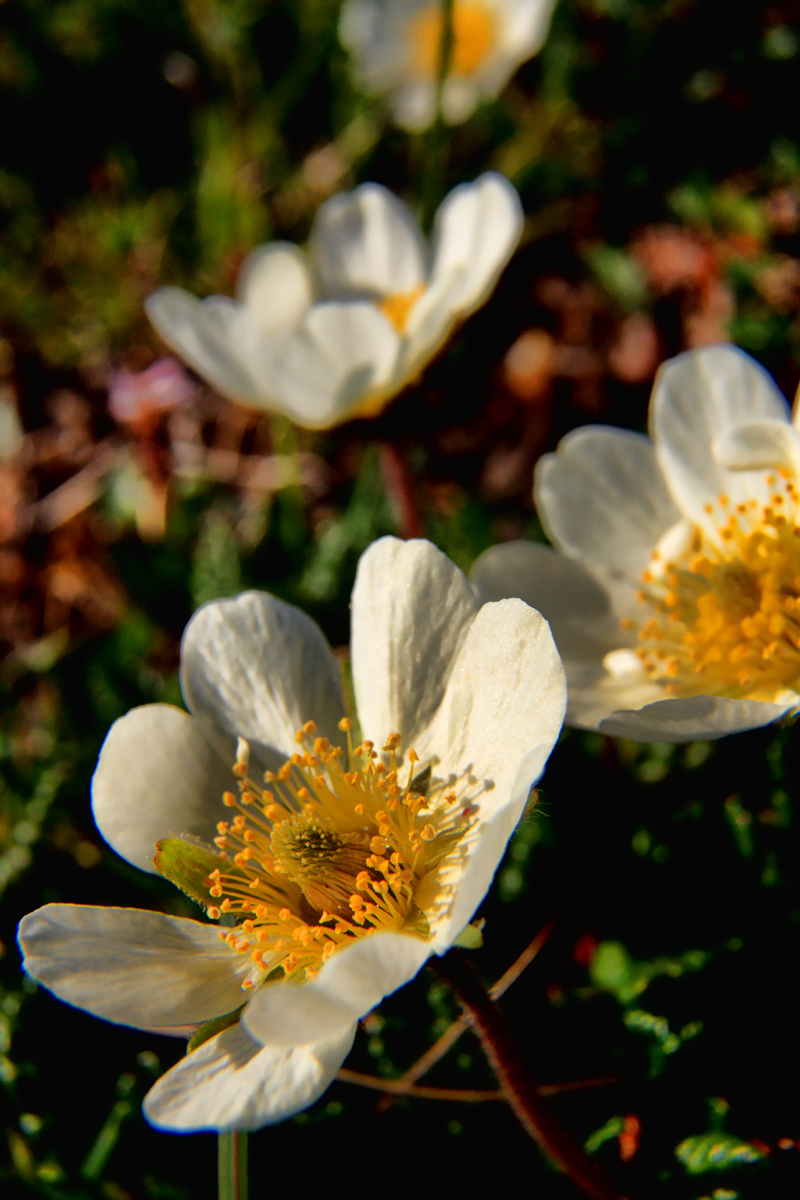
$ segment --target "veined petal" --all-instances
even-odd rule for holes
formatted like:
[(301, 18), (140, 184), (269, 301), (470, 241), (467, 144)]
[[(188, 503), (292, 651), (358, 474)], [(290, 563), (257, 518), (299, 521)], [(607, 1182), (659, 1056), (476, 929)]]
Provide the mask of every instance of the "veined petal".
[(537, 465), (534, 491), (538, 510), (550, 538), (560, 550), (587, 566), (609, 590), (620, 613), (632, 607), (642, 571), (647, 567), (651, 553), (664, 532), (678, 521), (680, 514), (668, 492), (649, 439), (623, 430), (588, 426), (576, 430), (562, 439), (555, 454), (544, 455)]
[(400, 732), (406, 750), (432, 719), (443, 698), (454, 658), (478, 607), (465, 575), (441, 552), (427, 541), (385, 537), (372, 544), (360, 559), (352, 597), (352, 666), (357, 705), (364, 735), (374, 741), (379, 750), (389, 733)]
[(749, 356), (734, 346), (721, 344), (702, 347), (682, 354), (664, 364), (657, 374), (650, 407), (650, 424), (659, 462), (673, 497), (684, 514), (697, 524), (715, 534), (704, 506), (721, 495), (729, 496), (731, 504), (745, 503), (752, 497), (761, 505), (769, 502), (769, 490), (762, 472), (728, 471), (715, 459), (712, 449), (715, 437), (730, 427), (745, 421), (789, 421), (788, 406), (768, 374)]
[(237, 294), (258, 327), (266, 333), (274, 335), (286, 333), (301, 323), (313, 301), (313, 284), (306, 256), (299, 248), (290, 243), (274, 242), (257, 248), (247, 258), (240, 269), (237, 285)]
[(431, 285), (457, 270), (465, 271), (458, 305), (462, 312), (469, 312), (479, 306), (488, 296), (517, 245), (523, 229), (523, 212), (516, 189), (505, 177), (495, 172), (486, 172), (473, 183), (460, 185), (451, 191), (437, 211), (434, 228)]
[(267, 408), (271, 402), (268, 387), (268, 363), (274, 348), (274, 341), (259, 328), (243, 305), (226, 297), (212, 296), (201, 301), (180, 288), (165, 287), (149, 295), (144, 302), (146, 314), (164, 342), (214, 388), (229, 399), (248, 405)]
[(228, 600), (214, 601), (202, 607), (189, 622), (182, 641), (182, 685), (186, 701), (206, 732), (232, 764), (235, 736), (246, 737), (261, 768), (277, 769), (297, 748), (294, 734), (308, 719), (316, 721), (320, 735), (339, 741), (338, 723), (345, 713), (336, 663), (324, 637), (315, 622), (302, 611), (266, 593), (250, 591)]
[(604, 654), (625, 641), (617, 619), (612, 615), (609, 595), (592, 574), (576, 561), (559, 554), (550, 547), (527, 541), (513, 541), (493, 546), (482, 554), (473, 565), (470, 575), (479, 603), (484, 603), (516, 596), (540, 612), (548, 622), (562, 658), (600, 662)]
[(420, 229), (407, 206), (387, 189), (375, 183), (365, 183), (352, 192), (335, 195), (321, 206), (316, 216), (310, 242), (312, 259), (325, 295), (336, 298), (379, 296), (409, 292), (422, 285), (426, 272), (426, 248)]
[(222, 791), (231, 786), (230, 764), (208, 743), (195, 719), (172, 705), (154, 704), (135, 708), (113, 724), (104, 741), (92, 781), (92, 810), (98, 829), (111, 848), (135, 866), (152, 873), (156, 842), (170, 835), (192, 834), (210, 843), (216, 834), (216, 823), (220, 819)]
[(383, 999), (414, 977), (431, 953), (431, 945), (418, 938), (390, 932), (377, 932), (337, 952), (324, 964), (316, 977), (300, 985), (289, 981), (263, 986), (253, 997), (243, 1014), (242, 1021), (247, 1031), (263, 1044), (278, 1047), (302, 1045), (324, 1037), (334, 1037), (372, 1009)]
[(714, 740), (727, 735), (767, 725), (796, 710), (800, 702), (800, 696), (796, 696), (789, 702), (778, 704), (752, 700), (732, 699), (714, 696), (696, 696), (685, 698), (672, 698), (648, 704), (637, 710), (617, 711), (599, 723), (599, 731), (610, 736), (624, 737), (639, 741), (677, 743), (699, 740)]
[(743, 422), (723, 429), (713, 438), (712, 451), (714, 459), (723, 467), (730, 470), (762, 469), (783, 466), (800, 475), (800, 435), (791, 424), (784, 420), (766, 419)]
[(329, 1087), (352, 1045), (356, 1027), (354, 1022), (330, 1038), (304, 1045), (285, 1047), (263, 1046), (251, 1037), (240, 1023), (229, 1027), (205, 1042), (162, 1076), (146, 1096), (143, 1107), (146, 1117), (156, 1128), (186, 1133), (204, 1130), (252, 1130), (284, 1120), (312, 1104)]
[(245, 1001), (240, 982), (252, 964), (233, 952), (220, 938), (218, 928), (195, 921), (145, 910), (51, 903), (22, 918), (18, 934), (26, 972), (64, 1001), (114, 1023), (141, 1028), (165, 1027), (201, 1023), (235, 1010)]
[(285, 340), (271, 368), (272, 386), (284, 409), (297, 423), (309, 428), (326, 428), (344, 421), (374, 393), (391, 392), (400, 348), (400, 338), (388, 320), (373, 303), (359, 301), (318, 303), (312, 307), (301, 326)]
[(440, 907), (426, 911), (437, 952), (449, 945), (474, 912), (489, 887), (509, 837), (521, 815), (530, 790), (540, 776), (562, 726), (566, 704), (566, 685), (563, 667), (547, 624), (540, 614), (519, 599), (508, 599), (484, 605), (475, 617), (453, 667), (441, 707), (427, 732), (420, 739), (420, 757), (423, 762), (431, 756), (441, 772), (450, 772), (467, 781), (468, 789), (458, 796), (475, 811), (476, 823), (469, 837), (463, 839), (459, 862), (452, 865), (451, 898)]

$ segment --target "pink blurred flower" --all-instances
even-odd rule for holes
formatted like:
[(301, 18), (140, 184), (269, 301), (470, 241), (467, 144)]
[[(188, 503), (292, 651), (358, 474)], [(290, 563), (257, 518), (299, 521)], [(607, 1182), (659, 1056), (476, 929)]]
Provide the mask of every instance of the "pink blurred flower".
[(143, 371), (136, 373), (123, 368), (110, 376), (108, 408), (112, 416), (120, 423), (134, 425), (146, 422), (157, 415), (170, 410), (191, 399), (196, 393), (195, 386), (177, 360), (168, 356), (156, 361)]

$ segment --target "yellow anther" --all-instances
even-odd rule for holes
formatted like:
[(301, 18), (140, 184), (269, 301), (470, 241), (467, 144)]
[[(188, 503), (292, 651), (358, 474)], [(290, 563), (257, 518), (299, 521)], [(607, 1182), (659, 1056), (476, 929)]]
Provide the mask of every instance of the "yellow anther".
[(311, 736), (315, 733), (316, 729), (316, 724), (312, 719), (302, 726), (303, 731), (306, 735)]
[(435, 839), (437, 835), (434, 826), (428, 822), (419, 833), (423, 841), (429, 842)]
[(349, 732), (352, 728), (352, 722), (349, 718), (345, 717), (340, 720), (338, 725), (339, 729), (344, 732)]
[(246, 806), (254, 803), (256, 798), (253, 792), (248, 790), (244, 790), (241, 795), (241, 803)]
[(228, 807), (236, 806), (238, 802), (235, 794), (229, 791), (223, 792), (223, 804)]
[(283, 907), (279, 912), (279, 916), (282, 921), (287, 922), (291, 919), (292, 915), (290, 908)]

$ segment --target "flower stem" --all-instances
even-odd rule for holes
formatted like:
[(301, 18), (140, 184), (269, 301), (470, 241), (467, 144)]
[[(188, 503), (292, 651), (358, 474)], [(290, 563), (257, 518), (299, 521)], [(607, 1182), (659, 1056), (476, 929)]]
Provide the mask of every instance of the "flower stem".
[(385, 485), (397, 518), (399, 536), (405, 540), (422, 537), (423, 532), (415, 496), (414, 481), (402, 451), (395, 443), (383, 442), (380, 446), (380, 455)]
[(595, 1200), (624, 1200), (623, 1195), (566, 1130), (543, 1102), (536, 1085), (522, 1066), (521, 1055), (503, 1014), (487, 993), (468, 959), (459, 950), (452, 950), (441, 959), (433, 959), (428, 963), (454, 991), (465, 1011), (471, 1016), (473, 1028), (511, 1108), (525, 1130), (556, 1167), (565, 1173), (584, 1194)]
[(442, 21), (436, 82), (435, 116), (432, 124), (425, 137), (420, 175), (420, 187), (421, 207), (420, 218), (423, 229), (430, 230), (435, 212), (444, 194), (446, 177), (448, 140), (442, 113), (442, 100), (444, 87), (449, 70), (453, 46), (453, 18), (454, 0), (440, 0)]
[(248, 1164), (247, 1160), (248, 1136), (243, 1130), (218, 1133), (218, 1200), (248, 1200)]

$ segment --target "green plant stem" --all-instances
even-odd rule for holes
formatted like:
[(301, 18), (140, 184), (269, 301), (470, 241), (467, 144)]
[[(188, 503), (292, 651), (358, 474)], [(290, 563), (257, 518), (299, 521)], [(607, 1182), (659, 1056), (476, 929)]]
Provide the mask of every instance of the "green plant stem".
[(595, 1200), (624, 1200), (623, 1195), (561, 1124), (542, 1100), (537, 1086), (522, 1065), (522, 1057), (503, 1014), (484, 988), (469, 960), (460, 951), (453, 949), (440, 959), (432, 959), (429, 964), (454, 991), (466, 1013), (471, 1016), (473, 1028), (511, 1108), (523, 1127), (556, 1168), (564, 1172), (583, 1193)]
[(446, 184), (447, 154), (449, 140), (442, 113), (442, 101), (443, 91), (449, 70), (453, 46), (453, 18), (454, 0), (441, 0), (442, 27), (437, 70), (435, 112), (434, 120), (424, 139), (420, 177), (420, 217), (422, 226), (426, 231), (430, 229), (437, 208), (443, 197)]
[(248, 1200), (248, 1163), (247, 1159), (248, 1143), (248, 1135), (244, 1130), (218, 1133), (218, 1200)]

